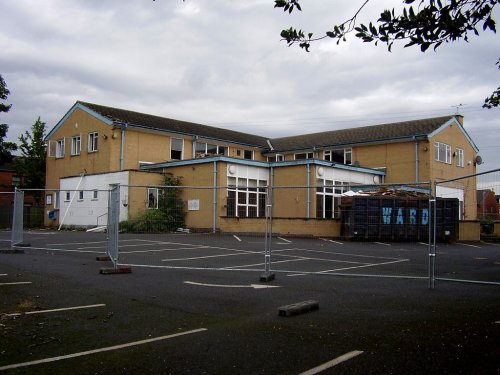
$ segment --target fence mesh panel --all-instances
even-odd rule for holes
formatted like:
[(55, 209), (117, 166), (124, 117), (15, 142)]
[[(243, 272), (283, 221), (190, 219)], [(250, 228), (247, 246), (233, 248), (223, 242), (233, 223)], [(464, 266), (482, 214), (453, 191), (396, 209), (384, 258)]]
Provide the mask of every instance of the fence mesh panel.
[[(409, 185), (358, 185), (333, 182), (304, 187), (272, 187), (272, 216), (274, 241), (271, 253), (271, 263), (272, 271), (292, 274), (325, 274), (428, 278), (430, 216), (429, 203), (430, 184)], [(322, 241), (306, 241), (297, 237), (314, 236)], [(360, 242), (371, 242), (370, 247), (365, 243), (360, 247)]]
[[(264, 269), (265, 188), (210, 187), (146, 186), (127, 186), (128, 194), (127, 220), (120, 222), (119, 261), (120, 265), (129, 265), (174, 268), (230, 270), (235, 269), (260, 271)], [(244, 242), (237, 236), (242, 233), (251, 235), (254, 240)]]
[(460, 208), (459, 212), (461, 237), (465, 239), (472, 238), (480, 238), (481, 242), (460, 241), (452, 245), (446, 244), (437, 244), (436, 249), (435, 271), (436, 279), (458, 281), (489, 283), (500, 283), (500, 251), (498, 239), (500, 235), (500, 216), (499, 205), (500, 183), (500, 170), (499, 169), (454, 179), (436, 182), (436, 196), (441, 197), (452, 197), (460, 199)]

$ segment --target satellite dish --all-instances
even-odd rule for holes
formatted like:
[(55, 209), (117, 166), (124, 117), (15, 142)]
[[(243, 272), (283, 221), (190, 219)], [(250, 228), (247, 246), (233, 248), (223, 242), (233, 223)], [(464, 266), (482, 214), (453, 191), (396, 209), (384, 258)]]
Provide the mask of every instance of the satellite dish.
[(477, 155), (475, 159), (475, 163), (478, 165), (481, 165), (483, 162), (482, 157), (479, 155)]

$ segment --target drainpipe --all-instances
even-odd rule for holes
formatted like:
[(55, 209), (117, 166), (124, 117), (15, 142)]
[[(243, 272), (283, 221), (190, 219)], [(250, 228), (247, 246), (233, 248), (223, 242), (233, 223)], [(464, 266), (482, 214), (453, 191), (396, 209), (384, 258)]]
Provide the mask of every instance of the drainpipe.
[(310, 217), (311, 195), (310, 190), (310, 180), (311, 172), (310, 163), (307, 163), (307, 219), (311, 218)]
[(215, 160), (213, 163), (213, 225), (212, 232), (215, 233), (216, 231), (216, 220), (217, 200), (217, 163)]
[(414, 135), (415, 145), (415, 159), (416, 157), (415, 166), (415, 177), (416, 183), (419, 183), (419, 148), (418, 150), (419, 143), (416, 137)]
[(123, 171), (124, 169), (124, 153), (125, 135), (125, 130), (127, 126), (127, 124), (125, 123), (121, 125), (121, 139), (120, 158), (120, 170)]

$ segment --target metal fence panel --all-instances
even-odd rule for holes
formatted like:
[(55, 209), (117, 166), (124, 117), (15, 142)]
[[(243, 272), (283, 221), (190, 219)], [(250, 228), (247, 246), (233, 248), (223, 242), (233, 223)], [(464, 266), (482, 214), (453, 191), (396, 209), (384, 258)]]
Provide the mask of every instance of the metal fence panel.
[[(166, 186), (135, 186), (129, 185), (128, 190), (127, 220), (121, 222), (119, 246), (120, 252), (119, 265), (190, 269), (264, 271), (265, 187), (218, 187)], [(241, 241), (240, 234), (248, 234), (252, 236), (253, 241)]]
[(23, 216), (24, 196), (24, 192), (20, 190), (16, 189), (15, 192), (14, 199), (13, 216), (12, 220), (11, 241), (11, 246), (14, 247), (23, 243)]
[[(272, 190), (273, 204), (273, 236), (281, 241), (275, 241), (271, 254), (271, 271), (296, 275), (305, 274), (419, 278), (428, 279), (430, 238), (430, 217), (429, 202), (430, 198), (430, 184), (364, 185), (334, 182), (312, 186), (292, 187), (273, 186)], [(324, 241), (319, 243), (296, 240), (295, 238), (313, 236)], [(456, 232), (450, 232), (448, 236), (455, 236)]]
[[(461, 231), (461, 236), (455, 244), (437, 244), (435, 251), (436, 255), (435, 264), (435, 274), (436, 280), (456, 281), (495, 284), (500, 285), (500, 271), (498, 265), (500, 261), (499, 241), (500, 237), (500, 216), (499, 203), (500, 183), (500, 169), (489, 171), (448, 180), (436, 181), (436, 196), (441, 197), (454, 197), (460, 200), (459, 212)], [(450, 214), (450, 210), (444, 209), (443, 214)]]
[(115, 186), (109, 193), (108, 210), (107, 219), (108, 217), (107, 226), (107, 252), (109, 256), (115, 267), (117, 266), (119, 253), (118, 243), (119, 239), (119, 229), (120, 207), (120, 186)]

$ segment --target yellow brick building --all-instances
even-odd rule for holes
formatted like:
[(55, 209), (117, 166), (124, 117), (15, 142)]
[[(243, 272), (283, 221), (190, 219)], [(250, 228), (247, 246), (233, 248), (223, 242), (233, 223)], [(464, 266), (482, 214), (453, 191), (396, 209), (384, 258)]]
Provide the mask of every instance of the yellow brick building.
[[(281, 233), (332, 235), (339, 232), (340, 196), (354, 186), (377, 185), (383, 183), (410, 183), (414, 185), (436, 180), (445, 180), (474, 173), (478, 149), (464, 128), (462, 116), (450, 116), (271, 139), (256, 135), (77, 101), (46, 137), (48, 145), (46, 186), (47, 226), (63, 224), (88, 227), (98, 225), (98, 217), (104, 215), (106, 199), (100, 194), (116, 184), (122, 185), (120, 220), (127, 220), (152, 207), (151, 196), (155, 197), (166, 173), (182, 177), (183, 194), (186, 210), (186, 225), (191, 228), (230, 232), (264, 232), (266, 208), (271, 201), (275, 227)], [(438, 189), (461, 200), (461, 218), (475, 217), (476, 195), (456, 181)]]

